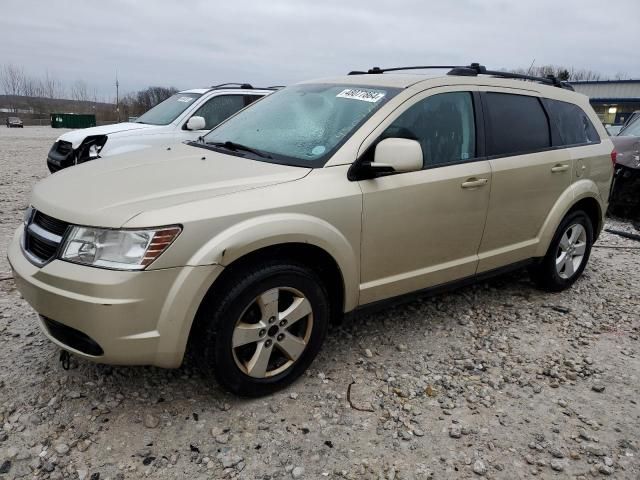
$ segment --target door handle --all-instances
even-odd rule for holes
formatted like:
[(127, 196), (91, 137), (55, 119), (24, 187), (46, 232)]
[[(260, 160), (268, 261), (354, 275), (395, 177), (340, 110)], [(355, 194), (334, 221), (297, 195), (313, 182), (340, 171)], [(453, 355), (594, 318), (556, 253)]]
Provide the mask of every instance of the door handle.
[(480, 187), (485, 185), (488, 183), (488, 179), (484, 178), (470, 178), (461, 184), (461, 187), (466, 189)]
[(569, 169), (569, 165), (565, 164), (558, 164), (551, 168), (551, 172), (554, 173), (563, 172), (568, 170)]

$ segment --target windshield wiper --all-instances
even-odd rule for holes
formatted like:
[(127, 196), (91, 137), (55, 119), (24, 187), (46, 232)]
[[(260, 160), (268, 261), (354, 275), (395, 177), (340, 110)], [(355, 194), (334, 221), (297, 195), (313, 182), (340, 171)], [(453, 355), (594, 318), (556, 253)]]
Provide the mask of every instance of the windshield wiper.
[(244, 145), (235, 142), (229, 141), (223, 142), (206, 142), (207, 145), (211, 145), (217, 147), (219, 147), (234, 151), (244, 151), (255, 154), (260, 157), (270, 159), (274, 158), (270, 155), (260, 151)]

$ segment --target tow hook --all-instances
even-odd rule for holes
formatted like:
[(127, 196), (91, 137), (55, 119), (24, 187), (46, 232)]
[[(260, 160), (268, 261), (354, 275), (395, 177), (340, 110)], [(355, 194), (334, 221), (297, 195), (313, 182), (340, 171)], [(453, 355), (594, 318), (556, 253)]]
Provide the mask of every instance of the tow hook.
[(59, 360), (61, 363), (63, 369), (65, 370), (69, 370), (70, 368), (70, 360), (71, 356), (69, 352), (65, 350), (61, 350), (60, 353)]

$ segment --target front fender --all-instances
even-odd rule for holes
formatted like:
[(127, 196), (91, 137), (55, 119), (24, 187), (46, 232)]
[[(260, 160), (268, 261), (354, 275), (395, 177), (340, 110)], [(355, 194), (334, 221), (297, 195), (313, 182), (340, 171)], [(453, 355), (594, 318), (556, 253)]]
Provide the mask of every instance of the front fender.
[(538, 235), (539, 240), (536, 252), (534, 256), (539, 257), (545, 256), (559, 224), (573, 206), (581, 200), (587, 198), (592, 198), (598, 202), (601, 213), (606, 210), (604, 205), (597, 185), (591, 180), (587, 179), (583, 179), (575, 182), (560, 196), (554, 205), (542, 226)]
[(189, 265), (205, 265), (216, 264), (227, 266), (245, 255), (266, 247), (294, 243), (301, 243), (313, 245), (324, 250), (335, 260), (342, 274), (345, 290), (345, 310), (349, 311), (357, 306), (359, 278), (359, 252), (340, 231), (328, 222), (319, 218), (303, 214), (289, 213), (279, 213), (248, 219), (221, 232), (201, 247), (190, 259)]

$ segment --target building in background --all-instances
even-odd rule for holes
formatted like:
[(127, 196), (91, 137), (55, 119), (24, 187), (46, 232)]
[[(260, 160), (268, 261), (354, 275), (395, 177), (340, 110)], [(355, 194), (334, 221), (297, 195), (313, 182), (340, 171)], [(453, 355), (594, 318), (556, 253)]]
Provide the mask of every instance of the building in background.
[(571, 82), (571, 84), (577, 92), (584, 94), (588, 96), (591, 104), (603, 123), (607, 125), (617, 125), (625, 122), (632, 112), (640, 110), (640, 79), (634, 80), (581, 81)]

